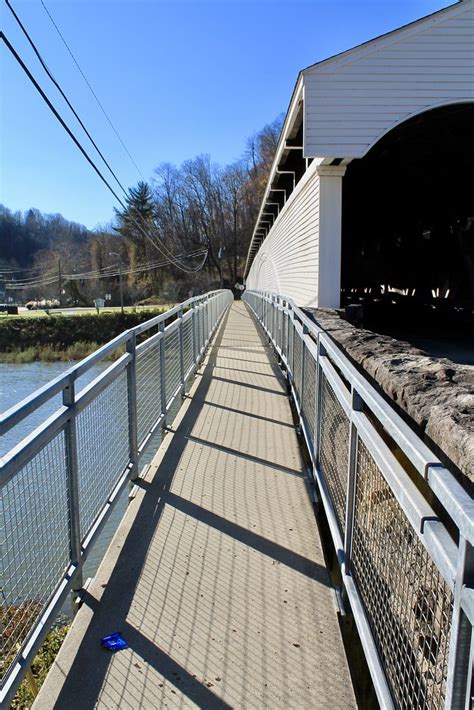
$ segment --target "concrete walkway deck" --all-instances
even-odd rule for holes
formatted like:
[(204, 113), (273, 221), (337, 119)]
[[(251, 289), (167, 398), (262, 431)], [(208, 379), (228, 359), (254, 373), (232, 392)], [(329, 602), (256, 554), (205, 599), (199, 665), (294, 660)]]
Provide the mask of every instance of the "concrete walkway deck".
[[(34, 707), (38, 709), (139, 708), (305, 708), (344, 709), (356, 707), (319, 536), (302, 471), (302, 463), (285, 384), (271, 352), (244, 304), (235, 302), (222, 324), (209, 354), (178, 417), (133, 500)], [(113, 654), (101, 649), (100, 637), (120, 629), (130, 648)]]

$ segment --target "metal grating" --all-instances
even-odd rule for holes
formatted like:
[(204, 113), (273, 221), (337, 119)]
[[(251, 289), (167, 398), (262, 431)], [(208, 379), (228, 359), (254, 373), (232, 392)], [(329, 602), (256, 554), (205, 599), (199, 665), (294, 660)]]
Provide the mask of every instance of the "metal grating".
[(199, 355), (202, 346), (201, 331), (201, 316), (202, 318), (201, 312), (202, 308), (198, 307), (195, 312), (194, 318), (195, 324), (195, 334), (196, 350), (196, 354)]
[(282, 341), (282, 325), (283, 315), (281, 310), (277, 309), (276, 311), (277, 315), (277, 344), (281, 351), (283, 342)]
[(288, 325), (288, 363), (290, 371), (293, 372), (293, 361), (294, 343), (295, 331), (293, 322), (289, 316)]
[(366, 446), (358, 439), (355, 513), (352, 552), (352, 566), (380, 657), (397, 707), (406, 710), (443, 708), (445, 700), (449, 641), (453, 600), (451, 592), (410, 524)]
[(297, 394), (298, 398), (298, 402), (301, 403), (301, 374), (302, 376), (301, 366), (302, 342), (300, 337), (298, 333), (294, 327), (293, 342), (293, 372), (294, 384)]
[(192, 366), (193, 362), (193, 332), (192, 319), (188, 319), (183, 325), (183, 343), (184, 363), (184, 367), (185, 373), (189, 372)]
[(289, 356), (288, 355), (288, 339), (287, 341), (288, 333), (288, 315), (284, 311), (282, 321), (282, 351), (285, 357)]
[(306, 427), (314, 446), (315, 440), (315, 404), (316, 382), (316, 363), (309, 349), (303, 344), (305, 354), (304, 359), (304, 375), (302, 405), (302, 412)]
[(201, 348), (203, 348), (206, 340), (205, 330), (206, 318), (206, 307), (204, 306), (201, 311), (200, 317), (201, 329)]
[(170, 403), (172, 397), (181, 383), (180, 356), (179, 337), (179, 333), (177, 329), (170, 334), (166, 334), (165, 341), (165, 373), (166, 397), (167, 407)]
[(345, 530), (346, 501), (347, 495), (348, 455), (350, 423), (331, 386), (321, 369), (320, 435), (321, 439), (320, 444), (319, 462), (321, 471), (328, 487), (341, 530)]
[(24, 641), (55, 590), (69, 563), (70, 548), (65, 441), (62, 430), (19, 472), (3, 487), (0, 513), (1, 581), (0, 626), (1, 630), (0, 651), (0, 676), (3, 680), (16, 655), (18, 645)]
[(138, 441), (140, 446), (147, 435), (159, 418), (161, 414), (161, 378), (160, 355), (160, 343), (158, 342), (143, 353), (138, 351), (137, 356), (136, 369), (137, 391), (137, 419)]
[[(71, 580), (64, 580), (64, 574), (71, 563), (71, 518), (79, 519), (83, 540), (108, 501), (112, 492), (127, 471), (129, 460), (130, 435), (133, 430), (131, 418), (134, 414), (141, 444), (161, 414), (161, 380), (160, 353), (166, 355), (168, 400), (181, 380), (181, 363), (179, 355), (179, 336), (176, 332), (164, 337), (169, 342), (160, 344), (161, 337), (148, 349), (139, 348), (136, 354), (137, 396), (137, 410), (128, 399), (134, 390), (132, 377), (127, 383), (130, 367), (120, 364), (120, 374), (114, 373), (116, 379), (104, 386), (110, 373), (103, 373), (93, 381), (89, 394), (90, 400), (82, 411), (70, 409), (76, 423), (68, 422), (68, 428), (52, 435), (47, 444), (32, 438), (39, 451), (26, 465), (13, 458), (13, 477), (2, 485), (2, 497), (0, 505), (1, 582), (0, 593), (0, 679), (8, 704), (32, 660), (35, 647), (28, 641), (39, 622), (46, 628), (53, 622), (52, 612), (47, 606), (61, 583), (66, 581), (66, 589), (70, 588)], [(182, 328), (185, 364), (192, 370), (192, 364), (199, 361), (199, 355), (213, 325), (231, 303), (231, 293), (220, 292), (206, 301), (205, 312), (198, 299), (193, 301), (196, 332), (190, 319)], [(69, 491), (77, 474), (79, 489), (79, 507), (72, 511)], [(171, 416), (180, 407), (177, 397), (171, 408)], [(68, 457), (66, 438), (69, 433), (71, 446)], [(200, 342), (199, 349), (195, 348), (198, 334)], [(52, 421), (47, 430), (54, 431)], [(41, 404), (36, 403), (36, 410), (41, 410)], [(16, 662), (22, 653), (22, 663)]]
[(206, 301), (204, 309), (203, 331), (203, 338), (204, 344), (207, 340), (208, 338), (209, 310), (209, 305)]
[(78, 415), (76, 420), (79, 478), (81, 535), (83, 540), (129, 462), (129, 440), (127, 382), (125, 370), (110, 384)]
[(272, 307), (270, 303), (266, 302), (265, 301), (264, 308), (264, 324), (269, 331), (270, 327), (270, 320), (272, 311)]

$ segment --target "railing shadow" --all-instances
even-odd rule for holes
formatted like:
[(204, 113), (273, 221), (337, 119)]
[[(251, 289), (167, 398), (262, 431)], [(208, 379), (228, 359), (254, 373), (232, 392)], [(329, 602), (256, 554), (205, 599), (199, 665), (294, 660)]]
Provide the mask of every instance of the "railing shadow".
[[(84, 595), (84, 603), (92, 610), (92, 618), (59, 694), (55, 707), (59, 710), (72, 707), (76, 698), (81, 710), (95, 707), (104, 691), (104, 682), (111, 671), (111, 656), (100, 648), (100, 638), (107, 633), (120, 630), (133, 652), (132, 660), (125, 656), (119, 661), (121, 676), (115, 684), (114, 697), (104, 699), (105, 703), (117, 706), (124, 700), (125, 688), (133, 685), (140, 658), (158, 673), (180, 693), (200, 707), (216, 710), (232, 707), (210, 689), (212, 683), (201, 682), (164, 650), (159, 641), (150, 638), (131, 622), (130, 616), (147, 618), (146, 594), (137, 602), (136, 595), (137, 589), (142, 582), (146, 561), (166, 507), (166, 516), (180, 514), (205, 525), (208, 529), (223, 533), (229, 540), (236, 541), (271, 559), (273, 564), (280, 564), (324, 586), (329, 584), (326, 568), (292, 550), (212, 511), (170, 490), (186, 448), (195, 438), (190, 434), (204, 405), (212, 381), (216, 379), (213, 374), (229, 316), (229, 311), (221, 323), (205, 368), (199, 374), (200, 381), (173, 438), (160, 463), (159, 473), (152, 481), (139, 483), (146, 491), (123, 545), (100, 601), (89, 594)], [(201, 634), (202, 620), (197, 618), (197, 610), (182, 609), (181, 591), (176, 581), (174, 592), (179, 601), (179, 612), (191, 614), (190, 622), (192, 633)], [(270, 466), (286, 474), (297, 475), (290, 468), (250, 456), (256, 464)], [(165, 585), (164, 590), (160, 588), (160, 609), (151, 613), (161, 618), (168, 595), (173, 592)], [(161, 564), (158, 558), (155, 571), (147, 582), (149, 593), (153, 590)], [(137, 707), (143, 707), (140, 687), (135, 685), (133, 691)], [(213, 445), (225, 454), (236, 455), (234, 450)], [(206, 652), (211, 640), (205, 636)], [(172, 568), (181, 564), (175, 557)], [(143, 609), (136, 610), (137, 603), (143, 604)], [(237, 386), (250, 386), (243, 383), (233, 383)]]
[[(84, 595), (84, 604), (89, 605), (94, 613), (82, 643), (76, 655), (59, 694), (55, 708), (69, 710), (72, 698), (80, 698), (81, 709), (95, 707), (109, 668), (110, 654), (96, 650), (105, 628), (114, 631), (120, 629), (132, 649), (137, 651), (145, 645), (147, 653), (143, 656), (171, 683), (176, 684), (176, 663), (127, 622), (127, 617), (148, 551), (165, 506), (176, 467), (187, 441), (182, 437), (167, 450), (161, 466), (160, 475), (146, 485), (147, 490), (99, 603), (89, 594)], [(207, 364), (193, 398), (180, 426), (186, 431), (192, 427), (209, 386), (218, 349), (222, 340), (229, 312), (227, 312), (222, 321)], [(228, 706), (211, 691), (195, 679), (179, 688), (198, 706), (225, 710)], [(180, 678), (189, 675), (180, 667)], [(95, 659), (92, 669), (90, 662), (91, 655)], [(87, 668), (88, 674), (80, 672)], [(128, 566), (133, 560), (133, 567)]]

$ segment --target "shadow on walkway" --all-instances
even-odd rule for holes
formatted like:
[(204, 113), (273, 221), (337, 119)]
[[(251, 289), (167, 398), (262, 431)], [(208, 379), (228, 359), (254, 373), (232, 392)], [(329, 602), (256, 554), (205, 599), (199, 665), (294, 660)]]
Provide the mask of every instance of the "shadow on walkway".
[[(330, 698), (336, 698), (341, 680), (351, 686), (333, 608), (332, 594), (305, 484), (292, 462), (299, 456), (296, 436), (289, 423), (291, 415), (268, 417), (230, 407), (225, 397), (219, 402), (216, 394), (227, 380), (214, 376), (218, 358), (229, 338), (229, 318), (237, 339), (241, 321), (256, 348), (232, 348), (237, 361), (241, 352), (272, 354), (241, 302), (226, 313), (183, 415), (178, 417), (176, 429), (168, 435), (153, 478), (138, 482), (144, 492), (139, 503), (135, 500), (115, 538), (82, 609), (35, 707), (42, 708), (144, 707), (198, 707), (214, 709), (237, 707), (327, 707)], [(255, 427), (276, 426), (283, 444), (277, 461), (256, 456), (194, 436), (193, 429), (215, 413), (217, 428), (220, 416), (237, 417), (249, 436), (255, 433)], [(281, 372), (273, 390), (258, 385), (259, 373), (252, 373), (256, 384), (229, 382), (246, 396), (249, 387), (257, 398), (268, 394), (271, 408), (282, 383)], [(130, 648), (112, 656), (100, 647), (101, 636), (120, 630)], [(319, 655), (320, 688), (315, 689), (314, 663), (308, 649)], [(346, 690), (345, 704), (332, 706), (352, 708), (352, 690)], [(335, 662), (341, 668), (333, 682), (327, 679)], [(305, 652), (299, 652), (307, 637), (309, 644)], [(333, 647), (330, 655), (324, 652), (328, 643)]]

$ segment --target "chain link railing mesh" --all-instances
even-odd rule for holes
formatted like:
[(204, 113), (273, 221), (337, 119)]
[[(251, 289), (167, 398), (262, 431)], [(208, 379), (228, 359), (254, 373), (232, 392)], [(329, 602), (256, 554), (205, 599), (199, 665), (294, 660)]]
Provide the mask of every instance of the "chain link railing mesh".
[(193, 329), (192, 320), (188, 319), (183, 325), (183, 346), (184, 366), (185, 374), (189, 372), (193, 364)]
[[(0, 628), (1, 632), (0, 651), (0, 675), (3, 680), (15, 657), (19, 646), (28, 635), (68, 566), (70, 557), (66, 457), (64, 433), (62, 430), (12, 479), (3, 487), (0, 511), (1, 570)], [(37, 494), (41, 488), (41, 497)]]
[(276, 310), (277, 316), (277, 344), (281, 351), (282, 347), (282, 311), (279, 309)]
[(299, 403), (301, 404), (301, 377), (302, 373), (301, 366), (302, 342), (300, 337), (298, 333), (295, 328), (294, 332), (293, 345), (293, 371), (294, 385), (298, 398)]
[(177, 329), (173, 332), (165, 336), (165, 371), (166, 393), (166, 400), (168, 406), (172, 398), (181, 383), (180, 353), (179, 334)]
[(269, 329), (269, 324), (268, 320), (271, 307), (269, 303), (265, 302), (263, 308), (264, 308), (264, 312), (263, 321), (266, 328)]
[(204, 345), (206, 340), (205, 326), (206, 322), (206, 307), (202, 307), (200, 315), (201, 331), (201, 349)]
[(453, 600), (451, 592), (416, 534), (367, 448), (359, 438), (358, 443), (354, 528), (352, 548), (352, 563), (353, 571), (375, 640), (396, 705), (404, 710), (443, 708), (445, 700), (449, 641)]
[(288, 356), (288, 315), (284, 311), (282, 321), (282, 351), (286, 359)]
[(194, 316), (195, 336), (196, 349), (196, 353), (200, 352), (202, 346), (201, 327), (201, 309), (202, 308), (198, 307), (195, 312)]
[(302, 412), (306, 427), (314, 446), (315, 440), (315, 403), (316, 381), (316, 363), (309, 349), (303, 343), (304, 351), (304, 380), (302, 390)]
[(288, 323), (288, 359), (287, 357), (288, 363), (289, 371), (293, 373), (293, 358), (295, 330), (294, 325), (290, 317)]
[(319, 458), (320, 468), (328, 487), (338, 521), (343, 532), (345, 528), (345, 524), (347, 489), (349, 434), (350, 427), (349, 420), (326, 377), (321, 369), (320, 375), (321, 379), (320, 388), (320, 449)]
[(204, 310), (204, 327), (203, 340), (204, 344), (207, 340), (210, 329), (210, 325), (209, 304), (207, 301)]
[(76, 423), (78, 456), (81, 535), (85, 536), (102, 508), (129, 462), (129, 444), (127, 378), (125, 370), (110, 384), (77, 416)]
[[(133, 378), (128, 382), (129, 365), (101, 390), (100, 375), (92, 385), (98, 391), (77, 415), (72, 405), (71, 415), (75, 420), (75, 427), (57, 433), (22, 467), (16, 469), (11, 479), (2, 485), (0, 509), (0, 569), (1, 577), (0, 598), (0, 679), (2, 686), (13, 677), (12, 691), (16, 687), (32, 659), (33, 646), (28, 650), (23, 670), (15, 662), (21, 647), (23, 654), (28, 638), (39, 622), (50, 626), (53, 620), (51, 615), (45, 616), (47, 605), (58, 590), (64, 574), (71, 564), (72, 515), (77, 516), (83, 541), (130, 463), (131, 430), (128, 417), (135, 412), (134, 403), (129, 401), (129, 394), (133, 394)], [(136, 402), (138, 445), (142, 444), (161, 415), (161, 388), (160, 341), (150, 347), (136, 350)], [(182, 324), (184, 372), (191, 370), (193, 363), (197, 362), (211, 330), (232, 300), (231, 292), (221, 292), (208, 298), (204, 309), (197, 299), (193, 304), (194, 316)], [(166, 386), (168, 403), (181, 384), (180, 336), (177, 329), (165, 337)], [(69, 495), (76, 473), (79, 492), (79, 506), (73, 512)], [(71, 450), (68, 457), (66, 449), (66, 435), (70, 436)]]
[[(349, 557), (356, 594), (365, 608), (364, 623), (367, 618), (376, 651), (396, 707), (405, 710), (431, 710), (445, 708), (448, 694), (448, 660), (453, 612), (453, 593), (413, 527), (375, 461), (374, 457), (358, 435), (354, 477), (354, 514)], [(314, 442), (319, 437), (319, 467), (332, 501), (335, 515), (341, 531), (345, 534), (350, 430), (350, 421), (345, 409), (321, 367), (317, 373), (315, 361), (299, 335), (289, 312), (283, 316), (282, 327), (270, 314), (276, 307), (265, 297), (250, 293), (245, 298), (256, 310), (277, 346), (281, 343), (293, 381), (296, 397), (301, 406), (301, 418)], [(314, 387), (318, 387), (317, 431), (313, 430), (315, 399)], [(300, 384), (301, 347), (305, 348), (303, 380)], [(288, 330), (284, 334), (285, 316)]]
[(139, 447), (147, 435), (159, 418), (161, 414), (161, 376), (160, 353), (160, 342), (157, 342), (147, 350), (137, 352), (136, 371), (137, 393), (137, 421), (138, 441)]

